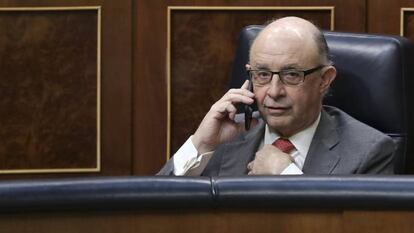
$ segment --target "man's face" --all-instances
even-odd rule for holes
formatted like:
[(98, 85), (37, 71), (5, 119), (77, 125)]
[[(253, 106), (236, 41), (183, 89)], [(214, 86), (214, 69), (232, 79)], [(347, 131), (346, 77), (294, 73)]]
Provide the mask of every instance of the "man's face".
[[(258, 85), (253, 85), (256, 101), (261, 114), (271, 129), (284, 136), (288, 137), (308, 127), (315, 121), (321, 110), (321, 101), (323, 94), (327, 87), (323, 83), (322, 75), (325, 69), (321, 69), (306, 76), (304, 82), (296, 86), (292, 86), (284, 85), (280, 80), (278, 75), (274, 75), (270, 83), (262, 86)], [(316, 45), (312, 36), (304, 38), (294, 32), (288, 31), (282, 29), (264, 33), (255, 43), (251, 51), (250, 60), (250, 68), (255, 69), (264, 69), (274, 71), (278, 71), (292, 68), (300, 70), (307, 70), (315, 67), (321, 65)]]

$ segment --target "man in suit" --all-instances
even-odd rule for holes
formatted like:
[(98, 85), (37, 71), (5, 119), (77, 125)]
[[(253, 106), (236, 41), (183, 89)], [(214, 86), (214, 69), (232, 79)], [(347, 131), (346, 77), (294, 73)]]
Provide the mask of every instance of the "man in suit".
[[(394, 146), (392, 139), (378, 131), (358, 121), (336, 108), (322, 105), (322, 100), (336, 76), (336, 70), (329, 60), (327, 44), (320, 30), (310, 22), (296, 17), (287, 17), (275, 21), (265, 27), (253, 42), (250, 51), (250, 60), (246, 67), (251, 80), (252, 92), (248, 90), (249, 81), (245, 82), (241, 88), (229, 90), (223, 97), (214, 104), (204, 118), (197, 130), (168, 162), (158, 174), (163, 175), (235, 175), (318, 174), (335, 174), (392, 173)], [(261, 118), (251, 130), (242, 133), (241, 126), (234, 121), (236, 112), (235, 103), (252, 104), (257, 103)]]

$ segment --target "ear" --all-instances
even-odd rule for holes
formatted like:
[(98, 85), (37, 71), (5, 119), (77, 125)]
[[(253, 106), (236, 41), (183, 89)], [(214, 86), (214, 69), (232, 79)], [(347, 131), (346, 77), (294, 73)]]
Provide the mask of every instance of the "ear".
[(337, 72), (335, 67), (333, 66), (328, 66), (324, 68), (323, 69), (322, 71), (323, 73), (321, 77), (322, 81), (320, 84), (320, 89), (321, 93), (325, 93), (328, 89), (336, 77)]

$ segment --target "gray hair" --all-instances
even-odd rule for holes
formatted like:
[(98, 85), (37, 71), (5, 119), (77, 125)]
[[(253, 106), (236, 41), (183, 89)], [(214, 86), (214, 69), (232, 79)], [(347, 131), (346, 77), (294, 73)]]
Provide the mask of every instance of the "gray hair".
[(325, 37), (320, 29), (317, 26), (317, 31), (314, 36), (315, 42), (318, 48), (319, 54), (322, 64), (328, 65), (332, 64), (329, 54), (329, 48), (326, 41)]

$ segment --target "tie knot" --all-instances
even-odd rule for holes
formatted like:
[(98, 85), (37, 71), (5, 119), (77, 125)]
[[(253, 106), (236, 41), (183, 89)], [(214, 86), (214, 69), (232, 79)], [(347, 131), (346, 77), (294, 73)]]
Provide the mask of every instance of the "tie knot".
[(271, 144), (273, 145), (282, 151), (282, 152), (287, 153), (288, 153), (295, 148), (293, 144), (287, 139), (281, 138), (280, 138), (276, 140)]

